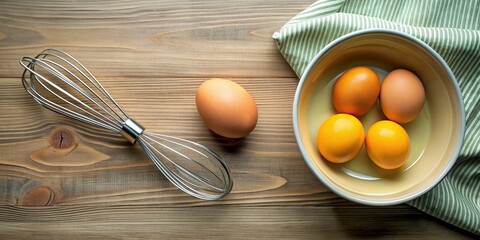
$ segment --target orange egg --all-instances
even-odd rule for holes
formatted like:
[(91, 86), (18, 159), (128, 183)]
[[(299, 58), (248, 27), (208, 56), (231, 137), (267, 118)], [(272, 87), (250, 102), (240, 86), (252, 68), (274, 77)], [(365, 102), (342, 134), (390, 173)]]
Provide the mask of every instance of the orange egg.
[(335, 163), (343, 163), (352, 160), (358, 153), (362, 147), (364, 142), (364, 128), (360, 121), (354, 116), (347, 114), (334, 114), (324, 121), (318, 131), (317, 138), (317, 142), (318, 148), (323, 157), (329, 161)]
[(360, 116), (368, 112), (373, 107), (376, 102), (380, 92), (380, 81), (376, 73), (372, 69), (365, 67), (354, 67), (342, 74), (336, 82), (333, 89), (333, 105), (338, 112), (351, 114), (356, 116)]
[(232, 81), (224, 79), (215, 78), (206, 81), (201, 84), (197, 90), (196, 97), (196, 105), (198, 113), (209, 129), (219, 135), (230, 138), (239, 138), (247, 136), (256, 126), (258, 117), (258, 112), (256, 104), (251, 95), (240, 85)]
[(425, 91), (421, 81), (414, 73), (404, 69), (398, 69), (389, 73), (385, 78), (381, 86), (380, 101), (383, 112), (388, 119), (401, 123), (406, 123), (412, 121), (418, 116), (422, 109), (425, 101)]
[(410, 143), (408, 133), (398, 124), (389, 120), (383, 120), (373, 124), (367, 132), (365, 144), (368, 155), (375, 164), (381, 168), (386, 169), (395, 169), (400, 167), (405, 164), (410, 152)]

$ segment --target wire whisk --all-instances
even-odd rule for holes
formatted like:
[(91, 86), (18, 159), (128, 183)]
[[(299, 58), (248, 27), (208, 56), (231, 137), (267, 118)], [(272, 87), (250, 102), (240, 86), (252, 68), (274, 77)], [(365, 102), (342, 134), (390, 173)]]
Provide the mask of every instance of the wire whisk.
[(187, 140), (165, 135), (152, 133), (145, 131), (144, 127), (132, 119), (116, 102), (89, 70), (77, 60), (66, 52), (55, 49), (46, 49), (35, 57), (23, 57), (20, 62), (24, 69), (22, 76), (22, 83), (27, 92), (42, 106), (61, 114), (120, 134), (133, 144), (138, 142), (155, 165), (171, 183), (183, 191), (195, 197), (206, 200), (216, 200), (225, 196), (231, 191), (233, 184), (228, 167), (221, 157), (203, 145)]

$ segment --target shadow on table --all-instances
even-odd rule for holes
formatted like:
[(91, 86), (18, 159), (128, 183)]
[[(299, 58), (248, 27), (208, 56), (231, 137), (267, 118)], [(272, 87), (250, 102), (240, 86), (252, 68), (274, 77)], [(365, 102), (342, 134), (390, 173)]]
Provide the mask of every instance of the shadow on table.
[[(475, 238), (475, 235), (462, 229), (456, 227), (424, 213), (414, 208), (407, 205), (403, 205), (382, 207), (376, 207), (353, 205), (351, 206), (338, 206), (332, 208), (340, 224), (344, 229), (345, 233), (354, 237), (382, 238), (392, 236), (414, 237), (425, 236), (425, 233), (441, 230), (445, 232), (451, 232), (453, 236), (458, 237), (462, 234), (466, 239)], [(448, 238), (448, 234), (444, 237)], [(433, 221), (437, 224), (432, 224)]]

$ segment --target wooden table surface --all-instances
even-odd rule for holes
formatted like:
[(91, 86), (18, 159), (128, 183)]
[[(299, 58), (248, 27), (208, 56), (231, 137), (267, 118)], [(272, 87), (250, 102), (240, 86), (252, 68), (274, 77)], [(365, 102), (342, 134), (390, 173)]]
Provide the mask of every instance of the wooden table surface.
[[(137, 238), (165, 239), (170, 238), (216, 238), (221, 239), (278, 238), (433, 238), (437, 239), (470, 238), (469, 234), (406, 205), (383, 207), (361, 206), (340, 198), (319, 182), (305, 164), (297, 147), (292, 126), (292, 102), (298, 79), (276, 48), (271, 35), (296, 14), (311, 4), (313, 0), (182, 1), (178, 0), (154, 1), (25, 1), (12, 0), (0, 2), (0, 149), (0, 239)], [(70, 120), (38, 106), (22, 87), (20, 78), (22, 70), (17, 61), (24, 55), (32, 56), (49, 47), (63, 49), (80, 59), (96, 76), (126, 111), (149, 130), (197, 141), (213, 149), (225, 158), (232, 171), (234, 186), (232, 192), (221, 201), (204, 201), (191, 197), (176, 189), (164, 178), (137, 145), (133, 147), (120, 136)], [(215, 136), (204, 126), (195, 109), (195, 90), (202, 82), (213, 77), (228, 78), (244, 86), (257, 102), (259, 117), (256, 129), (246, 138), (234, 141)], [(63, 154), (56, 153), (56, 148), (73, 143), (73, 150)]]

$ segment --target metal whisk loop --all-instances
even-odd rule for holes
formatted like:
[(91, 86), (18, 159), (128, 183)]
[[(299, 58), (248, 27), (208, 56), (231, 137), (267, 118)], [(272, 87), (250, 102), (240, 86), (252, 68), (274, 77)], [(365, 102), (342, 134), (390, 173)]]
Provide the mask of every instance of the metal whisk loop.
[[(172, 183), (185, 192), (198, 198), (212, 200), (220, 198), (226, 195), (232, 187), (232, 182), (226, 165), (217, 154), (205, 147), (195, 142), (169, 136), (146, 132), (137, 139), (138, 143), (142, 146), (153, 162), (164, 174)], [(199, 161), (199, 159), (210, 159), (210, 161)]]
[(25, 69), (22, 75), (22, 83), (27, 92), (40, 104), (49, 109), (61, 114), (120, 134), (132, 143), (138, 142), (155, 165), (165, 176), (170, 182), (183, 191), (197, 198), (208, 200), (214, 200), (222, 198), (231, 191), (233, 183), (231, 179), (230, 172), (225, 162), (214, 152), (204, 146), (194, 142), (170, 136), (146, 132), (142, 126), (131, 118), (115, 101), (86, 67), (66, 52), (55, 49), (46, 49), (35, 57), (23, 57), (19, 62)]

